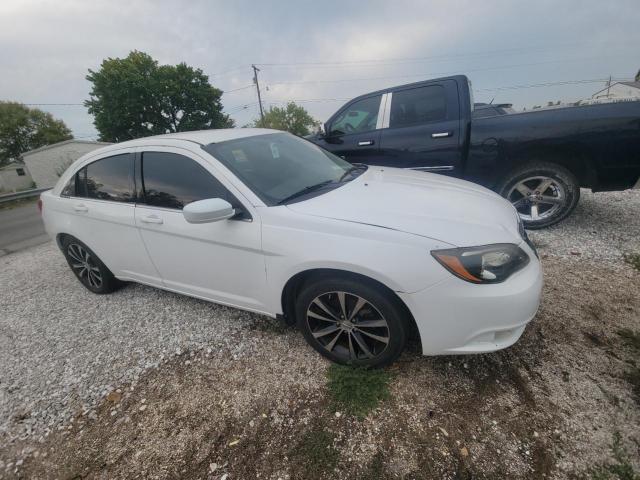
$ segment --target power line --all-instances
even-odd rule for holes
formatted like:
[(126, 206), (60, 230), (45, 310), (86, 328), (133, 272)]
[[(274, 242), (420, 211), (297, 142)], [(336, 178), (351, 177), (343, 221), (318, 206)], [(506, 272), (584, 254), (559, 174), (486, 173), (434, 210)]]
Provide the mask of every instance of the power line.
[(217, 77), (227, 75), (234, 72), (242, 70), (246, 70), (248, 68), (247, 64), (242, 66), (238, 66), (218, 73), (208, 74), (209, 77)]
[[(294, 62), (272, 63), (256, 63), (255, 65), (274, 67), (305, 66), (316, 66), (320, 67), (335, 66), (368, 65), (378, 65), (404, 63), (409, 63), (440, 59), (449, 59), (470, 57), (499, 55), (507, 53), (517, 53), (525, 51), (547, 50), (552, 49), (557, 52), (558, 46), (553, 46), (541, 47), (524, 47), (464, 53), (458, 54), (435, 55), (420, 57), (409, 57), (378, 59), (355, 60), (335, 61), (311, 62)], [(574, 46), (584, 47), (584, 45), (576, 44), (567, 44), (563, 46)]]
[(82, 103), (23, 103), (23, 105), (28, 106), (84, 106), (84, 104)]
[[(529, 84), (520, 84), (505, 86), (481, 88), (474, 88), (474, 92), (489, 92), (515, 90), (534, 88), (542, 88), (556, 86), (564, 86), (581, 84), (602, 83), (609, 81), (608, 76), (607, 78), (591, 79), (579, 79), (550, 82), (545, 82)], [(348, 101), (353, 97), (339, 98), (330, 97), (326, 98), (294, 99), (275, 99), (269, 102), (268, 105), (277, 105), (290, 102), (303, 103), (329, 102)], [(226, 108), (225, 112), (229, 114), (241, 111), (255, 105), (259, 105), (258, 101)], [(81, 103), (23, 103), (24, 105), (33, 106), (85, 106)], [(612, 76), (611, 81), (616, 82), (633, 80), (631, 78), (620, 76)], [(255, 86), (253, 85), (249, 85), (240, 88), (244, 89)], [(241, 90), (239, 88), (233, 91)]]
[[(574, 85), (580, 84), (601, 83), (608, 81), (610, 78), (602, 78), (598, 79), (572, 80), (551, 82), (532, 84), (517, 85), (488, 88), (474, 88), (474, 92), (489, 91), (496, 91), (515, 90), (533, 88), (549, 87), (553, 86)], [(612, 77), (613, 81), (626, 81), (631, 80), (628, 78), (620, 78)]]
[(255, 86), (252, 84), (230, 90), (223, 90), (223, 93), (226, 94), (243, 90), (250, 88), (252, 88)]
[[(438, 72), (405, 75), (359, 78), (354, 78), (327, 80), (295, 81), (289, 82), (273, 82), (268, 85), (279, 85), (321, 84), (330, 83), (336, 83), (356, 81), (390, 80), (402, 78), (432, 78), (438, 76), (444, 76), (460, 74), (459, 70), (454, 71)], [(473, 69), (467, 69), (464, 73), (471, 73), (475, 72), (497, 70), (511, 68), (516, 68), (530, 66), (535, 66), (547, 64), (571, 62), (579, 61), (584, 62), (592, 60), (594, 58), (585, 58), (581, 59), (567, 59), (538, 62), (515, 64), (492, 67), (488, 67)]]

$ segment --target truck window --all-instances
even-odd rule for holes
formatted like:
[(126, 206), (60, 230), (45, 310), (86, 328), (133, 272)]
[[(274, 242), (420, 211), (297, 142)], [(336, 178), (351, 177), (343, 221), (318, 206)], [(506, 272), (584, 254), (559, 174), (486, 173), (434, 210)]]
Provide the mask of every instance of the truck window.
[(390, 128), (401, 127), (446, 120), (446, 96), (444, 87), (437, 85), (431, 85), (412, 89), (393, 92), (391, 109), (390, 110)]
[(357, 101), (350, 105), (337, 116), (330, 126), (329, 135), (340, 135), (364, 132), (376, 129), (378, 114), (382, 95), (377, 95)]

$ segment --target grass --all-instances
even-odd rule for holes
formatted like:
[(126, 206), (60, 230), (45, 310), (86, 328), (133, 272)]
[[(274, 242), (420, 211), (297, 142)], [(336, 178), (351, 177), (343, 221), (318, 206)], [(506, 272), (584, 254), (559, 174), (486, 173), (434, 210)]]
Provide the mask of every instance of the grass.
[(603, 464), (591, 470), (590, 475), (592, 480), (640, 480), (640, 474), (636, 472), (629, 460), (628, 455), (622, 444), (621, 436), (619, 432), (615, 432), (613, 438), (613, 443), (611, 447), (614, 462)]
[(391, 375), (383, 369), (369, 369), (333, 364), (328, 369), (328, 388), (332, 404), (335, 411), (344, 412), (362, 419), (382, 401), (389, 398), (389, 384)]
[(380, 480), (384, 478), (389, 478), (389, 476), (386, 472), (382, 454), (379, 450), (375, 455), (362, 474), (357, 477), (360, 480), (371, 480), (373, 479)]
[(640, 253), (629, 253), (624, 255), (624, 260), (634, 268), (639, 271), (640, 271)]
[(332, 471), (337, 464), (339, 457), (339, 453), (334, 444), (334, 435), (318, 426), (316, 426), (304, 434), (291, 454), (292, 457), (297, 459), (305, 478), (315, 478), (320, 477), (323, 473)]

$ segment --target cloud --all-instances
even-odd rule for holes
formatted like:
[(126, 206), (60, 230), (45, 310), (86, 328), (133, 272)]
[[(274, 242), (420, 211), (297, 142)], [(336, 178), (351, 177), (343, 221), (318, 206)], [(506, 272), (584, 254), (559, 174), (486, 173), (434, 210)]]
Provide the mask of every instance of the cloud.
[[(260, 75), (266, 104), (288, 100), (323, 100), (304, 103), (311, 113), (323, 121), (340, 106), (343, 99), (387, 86), (411, 82), (439, 74), (468, 72), (478, 90), (477, 100), (513, 101), (518, 106), (587, 96), (601, 85), (592, 84), (500, 91), (481, 90), (489, 88), (565, 80), (605, 78), (608, 74), (631, 76), (640, 68), (638, 55), (640, 11), (635, 0), (613, 2), (523, 2), (499, 1), (473, 2), (374, 1), (224, 2), (194, 1), (6, 1), (0, 3), (0, 89), (3, 99), (34, 103), (82, 103), (88, 96), (87, 68), (96, 69), (104, 58), (126, 56), (131, 49), (146, 51), (162, 63), (186, 62), (210, 74), (212, 83), (226, 91), (252, 84), (251, 64), (296, 63), (288, 66), (262, 65)], [(257, 115), (255, 90), (245, 89), (223, 95), (223, 103), (242, 126)], [(94, 134), (92, 119), (82, 107), (43, 107), (67, 122), (77, 136)], [(309, 62), (361, 62), (356, 64), (304, 65)], [(406, 61), (382, 62), (393, 58)]]

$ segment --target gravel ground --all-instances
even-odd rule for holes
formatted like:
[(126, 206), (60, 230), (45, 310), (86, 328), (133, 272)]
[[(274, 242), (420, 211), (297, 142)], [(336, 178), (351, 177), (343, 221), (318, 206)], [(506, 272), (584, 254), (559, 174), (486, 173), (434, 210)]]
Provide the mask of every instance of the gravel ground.
[(32, 435), (40, 436), (70, 420), (77, 410), (89, 411), (116, 385), (135, 382), (145, 369), (156, 366), (165, 359), (180, 352), (205, 350), (210, 352), (223, 350), (233, 357), (249, 354), (256, 348), (257, 339), (245, 331), (262, 318), (248, 313), (135, 284), (131, 284), (111, 295), (94, 295), (82, 287), (71, 273), (62, 255), (53, 243), (1, 258), (0, 327), (0, 434), (10, 439)]
[[(308, 348), (298, 334), (267, 318), (138, 285), (129, 285), (111, 296), (95, 296), (78, 283), (52, 243), (0, 258), (0, 474), (21, 476), (22, 461), (34, 477), (92, 476), (108, 478), (134, 476), (216, 478), (227, 470), (238, 478), (249, 478), (262, 471), (264, 478), (297, 478), (295, 460), (280, 446), (295, 443), (298, 435), (319, 419), (333, 432), (344, 456), (333, 478), (351, 478), (384, 457), (384, 470), (390, 477), (423, 478), (410, 472), (427, 471), (442, 479), (465, 468), (476, 477), (560, 478), (607, 458), (613, 430), (621, 432), (627, 444), (636, 443), (640, 414), (623, 371), (629, 361), (615, 332), (620, 328), (640, 329), (640, 277), (621, 259), (624, 253), (640, 250), (640, 190), (594, 195), (585, 191), (576, 213), (561, 226), (531, 233), (546, 266), (545, 299), (538, 318), (513, 349), (485, 356), (426, 359), (409, 351), (394, 368), (393, 400), (363, 422), (323, 415), (325, 362)], [(252, 440), (242, 456), (228, 446), (235, 437)], [(139, 418), (147, 400), (155, 406), (146, 421)], [(471, 453), (469, 459), (458, 458), (461, 444)], [(48, 451), (50, 460), (38, 459), (39, 451)], [(208, 471), (213, 462), (227, 469)], [(447, 436), (436, 433), (446, 427)]]
[(640, 189), (619, 192), (593, 193), (589, 190), (581, 189), (581, 198), (573, 214), (562, 222), (547, 229), (530, 232), (530, 237), (540, 249), (550, 254), (566, 258), (570, 257), (603, 261), (610, 265), (621, 265), (620, 260), (625, 253), (640, 252)]

